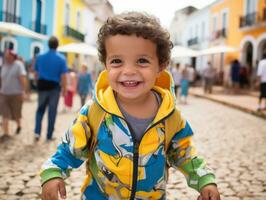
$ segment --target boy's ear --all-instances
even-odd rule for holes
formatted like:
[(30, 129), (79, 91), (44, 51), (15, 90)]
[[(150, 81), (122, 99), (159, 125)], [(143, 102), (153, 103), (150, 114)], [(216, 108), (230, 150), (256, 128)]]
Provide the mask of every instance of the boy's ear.
[(162, 74), (160, 73), (164, 71), (163, 70), (167, 68), (168, 64), (166, 62), (165, 64), (161, 64), (159, 68), (159, 70), (157, 74), (157, 78)]
[(167, 68), (168, 64), (169, 63), (164, 63), (160, 65), (159, 72), (161, 72), (165, 69)]

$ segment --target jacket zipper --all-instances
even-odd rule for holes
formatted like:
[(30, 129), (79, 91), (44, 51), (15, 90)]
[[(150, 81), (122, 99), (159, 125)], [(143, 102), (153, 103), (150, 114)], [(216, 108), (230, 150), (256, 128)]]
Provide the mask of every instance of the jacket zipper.
[[(132, 134), (134, 146), (133, 163), (133, 173), (132, 188), (131, 193), (130, 200), (134, 200), (137, 186), (138, 171), (138, 167), (139, 151), (139, 145), (140, 143), (135, 138), (135, 134), (129, 123), (124, 119), (123, 119), (127, 124)], [(144, 136), (146, 132), (155, 126), (163, 121), (168, 117), (174, 112), (174, 108), (169, 114), (154, 124), (145, 131), (142, 137)], [(141, 137), (140, 141), (143, 139)]]
[(138, 167), (139, 151), (139, 141), (136, 140), (135, 134), (130, 124), (123, 118), (122, 118), (126, 123), (128, 127), (133, 138), (133, 169), (133, 171), (132, 186), (131, 191), (130, 200), (134, 200), (137, 186), (138, 171)]
[[(134, 147), (133, 152), (133, 173), (132, 186), (131, 191), (130, 200), (134, 200), (137, 186), (138, 171), (138, 167), (139, 151), (139, 141), (136, 140), (134, 131), (133, 130), (130, 125), (125, 119), (120, 117), (121, 116), (115, 115), (119, 118), (123, 119), (126, 123), (129, 128), (130, 131), (133, 138), (133, 143)], [(142, 137), (143, 137), (146, 132), (155, 126), (163, 121), (168, 117), (174, 112), (174, 108), (169, 114), (160, 120), (158, 121), (150, 127), (145, 131)], [(106, 111), (106, 112), (110, 114), (114, 115), (116, 114), (110, 113)], [(140, 142), (142, 139), (141, 137)], [(105, 110), (104, 108), (103, 110)]]
[(138, 165), (139, 153), (138, 149), (139, 147), (139, 143), (138, 141), (134, 139), (134, 146), (133, 163), (133, 175), (132, 186), (130, 200), (134, 200), (137, 186), (138, 170)]

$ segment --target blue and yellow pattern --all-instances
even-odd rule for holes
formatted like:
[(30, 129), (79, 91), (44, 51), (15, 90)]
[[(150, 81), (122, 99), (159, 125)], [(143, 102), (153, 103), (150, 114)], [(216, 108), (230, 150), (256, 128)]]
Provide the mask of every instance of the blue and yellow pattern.
[(137, 177), (135, 199), (165, 199), (166, 177), (166, 163), (170, 166), (176, 168), (182, 172), (187, 179), (188, 185), (199, 191), (205, 185), (214, 182), (214, 174), (207, 168), (203, 159), (196, 156), (191, 140), (193, 133), (189, 124), (180, 116), (180, 120), (175, 123), (179, 128), (173, 138), (166, 154), (165, 149), (165, 126), (164, 121), (165, 117), (169, 116), (175, 108), (175, 98), (172, 94), (171, 87), (171, 79), (168, 72), (162, 73), (162, 80), (158, 80), (154, 89), (161, 94), (162, 102), (158, 112), (154, 120), (140, 142), (138, 149), (138, 162), (134, 164), (134, 140), (129, 128), (118, 107), (112, 90), (108, 84), (106, 77), (106, 70), (100, 76), (96, 86), (96, 93), (94, 98), (107, 113), (102, 121), (97, 134), (97, 142), (94, 148), (90, 150), (91, 144), (91, 130), (88, 123), (88, 118), (94, 116), (88, 116), (91, 102), (84, 106), (70, 128), (64, 135), (62, 142), (58, 147), (57, 153), (43, 165), (41, 176), (43, 184), (52, 178), (59, 177), (66, 178), (72, 169), (80, 166), (91, 155), (90, 159), (87, 162), (88, 169), (86, 178), (82, 187), (82, 199), (129, 199), (132, 191), (133, 169), (137, 163)]

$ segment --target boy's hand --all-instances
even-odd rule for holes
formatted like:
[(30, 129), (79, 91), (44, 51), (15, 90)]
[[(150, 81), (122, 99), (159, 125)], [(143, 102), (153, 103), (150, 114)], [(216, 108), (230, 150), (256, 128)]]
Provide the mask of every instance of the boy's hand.
[(56, 179), (49, 180), (49, 181), (45, 183), (42, 187), (42, 200), (58, 200), (58, 192), (59, 192), (61, 199), (66, 199), (66, 192), (64, 180), (60, 178), (56, 178)]
[(211, 185), (207, 185), (201, 189), (201, 191), (200, 195), (197, 200), (220, 200), (220, 195), (219, 193), (216, 185), (210, 184)]

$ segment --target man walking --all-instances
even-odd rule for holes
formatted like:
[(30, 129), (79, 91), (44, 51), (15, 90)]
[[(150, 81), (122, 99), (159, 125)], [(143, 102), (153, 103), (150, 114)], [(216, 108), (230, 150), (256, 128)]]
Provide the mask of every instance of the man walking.
[[(258, 105), (258, 109), (257, 110), (259, 111), (263, 109), (266, 109), (266, 53), (264, 53), (261, 61), (260, 62), (259, 61), (257, 74), (258, 78), (258, 83), (260, 87), (260, 93)], [(265, 104), (264, 108), (262, 107), (261, 106), (262, 101), (263, 97), (265, 100)]]
[(49, 51), (37, 57), (35, 65), (35, 69), (37, 78), (38, 94), (38, 106), (36, 114), (35, 131), (35, 141), (38, 141), (40, 137), (42, 120), (47, 106), (48, 108), (48, 122), (47, 135), (46, 137), (47, 141), (51, 141), (52, 139), (57, 112), (57, 108), (60, 95), (61, 88), (64, 96), (65, 95), (66, 87), (66, 77), (67, 67), (65, 57), (56, 51), (57, 47), (58, 47), (59, 43), (58, 39), (53, 36), (48, 40)]
[(26, 90), (26, 71), (24, 66), (21, 62), (17, 60), (17, 56), (13, 50), (7, 50), (5, 54), (5, 58), (3, 66), (1, 72), (1, 78), (2, 82), (1, 91), (2, 104), (1, 107), (3, 118), (3, 128), (4, 134), (1, 138), (4, 140), (9, 138), (9, 129), (8, 125), (9, 123), (9, 119), (15, 120), (17, 124), (16, 134), (19, 134), (21, 130), (21, 118), (22, 104), (23, 100)]
[(202, 75), (204, 80), (204, 92), (205, 94), (210, 93), (211, 95), (212, 91), (212, 87), (214, 82), (216, 71), (214, 67), (213, 66), (210, 61), (207, 64), (207, 65), (203, 71)]

